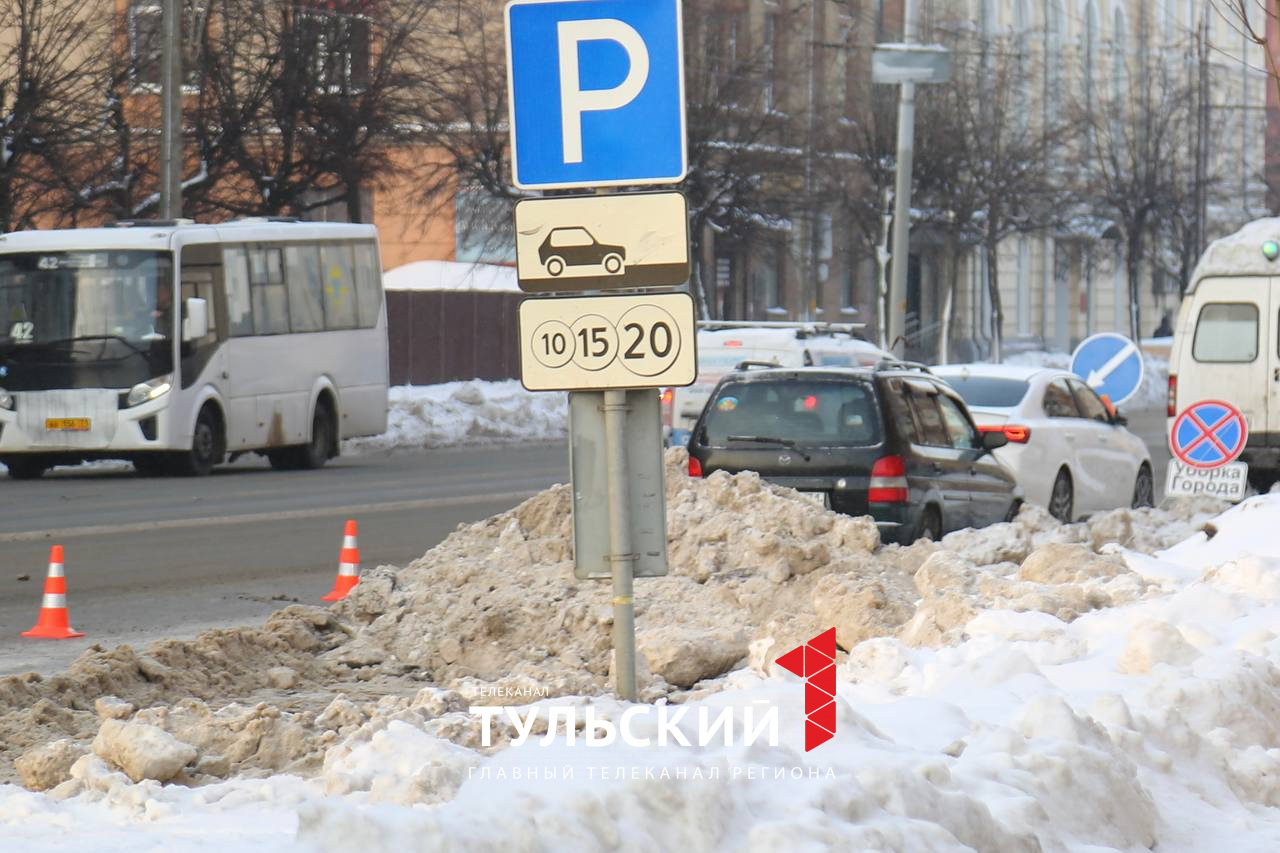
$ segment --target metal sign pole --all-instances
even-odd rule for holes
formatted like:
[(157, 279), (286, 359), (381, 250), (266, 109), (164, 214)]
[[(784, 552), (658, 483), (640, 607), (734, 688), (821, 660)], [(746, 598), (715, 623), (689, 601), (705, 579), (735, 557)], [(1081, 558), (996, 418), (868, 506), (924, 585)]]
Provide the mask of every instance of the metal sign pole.
[(619, 697), (627, 701), (636, 701), (635, 636), (633, 585), (635, 554), (632, 549), (626, 442), (626, 427), (629, 409), (626, 390), (607, 390), (603, 393), (607, 460), (607, 484), (611, 549), (610, 559), (613, 587), (613, 637), (615, 653), (615, 685)]

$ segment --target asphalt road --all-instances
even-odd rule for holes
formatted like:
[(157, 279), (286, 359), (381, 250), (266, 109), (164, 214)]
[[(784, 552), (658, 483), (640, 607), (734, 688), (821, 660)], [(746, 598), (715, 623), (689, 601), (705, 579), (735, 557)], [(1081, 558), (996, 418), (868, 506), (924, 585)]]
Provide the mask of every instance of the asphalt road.
[[(568, 479), (567, 449), (561, 444), (463, 449), (339, 458), (317, 472), (275, 472), (255, 456), (220, 469), (206, 479), (142, 478), (127, 470), (59, 469), (36, 482), (19, 482), (0, 476), (0, 674), (61, 669), (94, 642), (144, 644), (158, 638), (189, 636), (214, 625), (254, 624), (291, 602), (316, 603), (332, 587), (345, 518), (358, 520), (361, 566), (405, 565), (445, 538), (460, 523), (482, 519), (507, 509), (548, 486)], [(64, 545), (71, 625), (87, 634), (83, 640), (39, 641), (18, 637), (36, 618), (51, 543)]]
[[(359, 521), (362, 566), (405, 565), (447, 536), (459, 523), (475, 521), (510, 508), (534, 492), (568, 478), (567, 451), (563, 445), (533, 445), (344, 457), (315, 472), (274, 472), (254, 456), (222, 468), (206, 479), (140, 478), (128, 470), (59, 469), (37, 482), (17, 482), (0, 475), (0, 675), (31, 670), (46, 672), (62, 668), (91, 644), (144, 644), (158, 638), (191, 636), (207, 627), (256, 623), (290, 602), (317, 603), (332, 585), (345, 518)], [(37, 641), (18, 637), (37, 616), (50, 544), (65, 546), (71, 624), (88, 635), (83, 640)], [(1130, 426), (1150, 447), (1158, 496), (1162, 495), (1167, 458), (1163, 410), (1129, 411)]]

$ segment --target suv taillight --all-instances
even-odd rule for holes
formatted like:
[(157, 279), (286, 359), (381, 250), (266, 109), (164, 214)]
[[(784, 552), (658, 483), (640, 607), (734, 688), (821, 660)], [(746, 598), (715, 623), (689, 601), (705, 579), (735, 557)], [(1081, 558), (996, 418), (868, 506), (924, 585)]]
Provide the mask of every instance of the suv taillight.
[(700, 460), (693, 456), (688, 457), (688, 473), (691, 478), (699, 478), (703, 477), (703, 472)]
[(1175, 417), (1177, 414), (1177, 379), (1176, 375), (1170, 374), (1168, 378), (1167, 393), (1167, 417)]
[(905, 503), (908, 499), (908, 485), (905, 473), (905, 462), (901, 456), (894, 455), (881, 458), (873, 464), (869, 483), (868, 503)]

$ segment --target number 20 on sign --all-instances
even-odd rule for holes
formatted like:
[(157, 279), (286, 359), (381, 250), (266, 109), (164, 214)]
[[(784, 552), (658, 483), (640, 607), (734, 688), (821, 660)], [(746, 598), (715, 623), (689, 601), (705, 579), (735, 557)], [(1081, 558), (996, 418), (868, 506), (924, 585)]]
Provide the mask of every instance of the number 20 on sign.
[(529, 299), (520, 304), (521, 381), (528, 390), (598, 390), (603, 389), (681, 386), (691, 384), (696, 376), (695, 329), (692, 298), (685, 293)]

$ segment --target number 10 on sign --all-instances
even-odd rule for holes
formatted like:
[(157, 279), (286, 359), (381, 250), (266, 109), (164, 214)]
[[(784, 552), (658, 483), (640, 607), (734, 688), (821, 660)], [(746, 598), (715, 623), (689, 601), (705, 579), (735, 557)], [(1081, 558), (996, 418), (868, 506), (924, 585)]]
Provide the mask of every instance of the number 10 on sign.
[(695, 331), (692, 299), (684, 293), (537, 299), (527, 299), (520, 305), (521, 379), (528, 390), (598, 390), (602, 389), (679, 386), (691, 384), (696, 374)]

